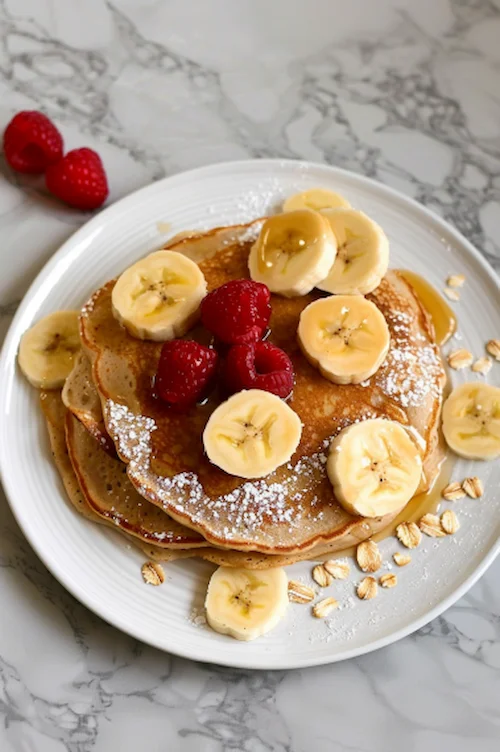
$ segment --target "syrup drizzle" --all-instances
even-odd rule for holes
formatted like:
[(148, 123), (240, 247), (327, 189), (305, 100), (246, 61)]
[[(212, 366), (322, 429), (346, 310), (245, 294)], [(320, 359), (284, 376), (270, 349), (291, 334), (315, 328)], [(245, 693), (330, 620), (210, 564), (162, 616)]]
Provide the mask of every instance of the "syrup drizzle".
[(420, 300), (430, 315), (434, 326), (436, 337), (436, 344), (440, 346), (444, 345), (453, 335), (456, 331), (457, 327), (457, 320), (454, 313), (448, 304), (436, 289), (423, 278), (414, 272), (406, 270), (398, 270), (404, 279), (412, 285)]

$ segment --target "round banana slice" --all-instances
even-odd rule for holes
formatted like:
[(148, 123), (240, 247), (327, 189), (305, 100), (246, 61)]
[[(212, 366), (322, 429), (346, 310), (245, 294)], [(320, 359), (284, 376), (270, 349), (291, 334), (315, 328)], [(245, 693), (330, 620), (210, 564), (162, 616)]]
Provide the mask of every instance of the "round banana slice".
[(288, 297), (300, 296), (309, 293), (321, 279), (325, 278), (335, 259), (336, 243), (328, 221), (319, 213), (306, 209), (273, 216), (264, 221), (259, 237), (252, 247), (249, 258), (249, 267), (250, 275), (253, 280), (266, 284), (272, 292)]
[(298, 342), (305, 356), (321, 373), (324, 377), (335, 383), (342, 384), (359, 383), (373, 375), (384, 361), (390, 345), (390, 333), (383, 314), (372, 302), (360, 296), (342, 296), (338, 295), (320, 299), (308, 305), (301, 314), (298, 329)]
[(75, 356), (80, 348), (79, 327), (78, 320), (80, 311), (72, 310), (53, 312), (39, 321), (22, 336), (20, 343), (18, 355), (18, 363), (23, 373), (33, 386), (43, 389), (54, 389), (62, 387), (73, 366)]
[(444, 404), (442, 416), (443, 420), (442, 425), (443, 433), (448, 446), (457, 454), (468, 459), (489, 460), (500, 457), (500, 388), (477, 382), (471, 382), (460, 385), (453, 390)]
[(341, 431), (331, 444), (327, 465), (327, 471), (337, 499), (344, 508), (352, 514), (373, 518), (396, 512), (402, 509), (414, 495), (419, 485), (422, 472), (422, 462), (419, 450), (402, 425), (394, 421), (379, 419), (370, 419), (352, 425)]
[(290, 460), (298, 445), (301, 437), (302, 426), (298, 416), (288, 405), (275, 395), (262, 390), (254, 389), (239, 392), (220, 405), (213, 413), (208, 421), (203, 434), (204, 447), (210, 461), (229, 474), (244, 478), (260, 478), (269, 474), (278, 467)]
[(272, 630), (284, 615), (288, 605), (288, 582), (286, 574), (282, 568), (269, 569), (264, 571), (254, 571), (241, 568), (221, 567), (213, 573), (209, 583), (205, 603), (207, 621), (211, 628), (220, 633), (229, 635), (239, 640), (250, 641)]
[(160, 250), (147, 256), (125, 270), (116, 282), (112, 292), (112, 302), (114, 317), (134, 336), (141, 339), (164, 341), (183, 336), (191, 328), (198, 318), (200, 304), (207, 291), (206, 281), (197, 264), (182, 254), (174, 251)]
[(310, 209), (318, 211), (330, 208), (350, 208), (350, 203), (341, 195), (326, 189), (320, 188), (313, 188), (291, 196), (283, 203), (283, 212), (287, 212), (302, 209)]
[(367, 294), (376, 288), (387, 271), (389, 259), (389, 242), (383, 230), (372, 220), (362, 212), (351, 209), (332, 209), (321, 212), (328, 220), (337, 242), (337, 253), (335, 261), (328, 275), (316, 286), (321, 290), (335, 294)]

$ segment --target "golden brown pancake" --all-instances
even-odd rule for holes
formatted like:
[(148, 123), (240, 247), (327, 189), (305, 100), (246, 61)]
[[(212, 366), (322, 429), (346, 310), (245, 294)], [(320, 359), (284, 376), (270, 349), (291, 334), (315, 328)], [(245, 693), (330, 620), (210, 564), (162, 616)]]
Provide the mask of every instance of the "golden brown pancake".
[[(110, 522), (144, 542), (151, 542), (157, 547), (178, 550), (206, 546), (206, 542), (194, 531), (177, 523), (161, 510), (138, 494), (126, 474), (126, 465), (116, 458), (111, 457), (104, 450), (101, 442), (96, 442), (93, 436), (74, 416), (80, 414), (79, 407), (82, 403), (77, 389), (72, 389), (65, 421), (66, 443), (71, 463), (85, 501), (90, 510), (101, 518)], [(261, 568), (277, 566), (276, 556), (263, 554), (259, 556), (235, 551), (219, 550), (204, 547), (200, 555), (217, 563), (222, 561), (229, 566), (239, 566), (241, 562)], [(292, 563), (302, 558), (311, 558), (331, 552), (330, 546), (314, 548), (302, 555), (297, 554), (286, 556), (286, 564)], [(93, 404), (94, 413), (86, 417), (96, 424), (103, 422), (100, 402), (92, 397), (87, 404)], [(73, 383), (86, 384), (86, 390), (95, 391), (92, 381), (85, 382), (81, 373), (76, 375)], [(75, 369), (85, 372), (90, 369), (84, 356), (75, 365)], [(359, 539), (352, 539), (348, 545), (356, 544)], [(187, 552), (182, 551), (182, 556), (187, 556)], [(156, 551), (156, 558), (161, 555)], [(282, 556), (279, 561), (285, 561)]]
[[(144, 543), (161, 538), (160, 548), (179, 551), (182, 557), (188, 557), (188, 552), (181, 549), (185, 540), (187, 546), (194, 549), (193, 536), (198, 535), (191, 529), (183, 526), (173, 520), (165, 513), (139, 495), (125, 473), (126, 465), (104, 451), (103, 442), (96, 442), (93, 435), (74, 418), (81, 414), (82, 399), (76, 387), (69, 394), (65, 423), (66, 427), (66, 441), (71, 461), (87, 506), (92, 513), (139, 538)], [(248, 566), (252, 568), (264, 568), (278, 565), (276, 556), (263, 554), (246, 554), (237, 551), (217, 550), (210, 547), (193, 552), (193, 556), (199, 554), (202, 558), (229, 566)], [(84, 374), (90, 372), (90, 365), (85, 356), (77, 360), (74, 369), (81, 372), (72, 375), (74, 384), (85, 384), (85, 394), (95, 392), (83, 401), (87, 411), (86, 420), (95, 425), (102, 424), (102, 409), (92, 381), (84, 378)], [(281, 563), (290, 564), (304, 558), (311, 559), (338, 550), (338, 545), (316, 547), (304, 553), (278, 557)], [(349, 537), (345, 537), (343, 548), (356, 544), (366, 536), (366, 530), (360, 539), (353, 528)], [(161, 552), (154, 550), (154, 558), (162, 560)], [(149, 512), (148, 505), (156, 514)], [(92, 413), (87, 409), (92, 404)], [(198, 545), (207, 545), (205, 540)]]
[[(65, 439), (65, 423), (66, 409), (62, 401), (60, 392), (56, 390), (40, 392), (40, 401), (47, 426), (52, 453), (56, 467), (60, 475), (69, 500), (73, 507), (84, 517), (90, 521), (105, 525), (123, 534), (128, 541), (135, 544), (147, 557), (165, 561), (171, 559), (178, 558), (175, 551), (171, 551), (144, 543), (136, 537), (129, 535), (124, 531), (117, 529), (112, 521), (98, 516), (88, 505), (79, 485), (70, 460)], [(189, 552), (180, 551), (180, 556)]]
[[(324, 467), (330, 439), (354, 421), (380, 417), (396, 420), (418, 432), (424, 443), (423, 461), (425, 476), (419, 490), (426, 490), (436, 473), (442, 456), (438, 427), (445, 376), (430, 320), (413, 289), (397, 272), (389, 272), (370, 298), (385, 316), (391, 335), (391, 346), (385, 362), (374, 376), (361, 385), (335, 385), (323, 378), (305, 359), (297, 346), (296, 333), (300, 312), (321, 293), (290, 299), (272, 296), (271, 340), (288, 353), (295, 367), (296, 383), (290, 404), (304, 424), (301, 442), (291, 461), (264, 479), (250, 481), (230, 476), (211, 464), (203, 452), (202, 433), (208, 417), (224, 396), (216, 393), (207, 403), (179, 416), (155, 398), (152, 387), (162, 343), (141, 341), (128, 334), (113, 317), (111, 303), (112, 281), (98, 290), (84, 308), (81, 318), (82, 345), (92, 361), (93, 379), (101, 399), (106, 427), (122, 460), (128, 464), (127, 473), (140, 494), (217, 546), (275, 554), (304, 552), (314, 547), (327, 545), (330, 550), (339, 550), (367, 537), (388, 525), (395, 515), (369, 520), (347, 514), (335, 499)], [(251, 243), (249, 227), (217, 229), (203, 236), (186, 239), (173, 247), (198, 261), (211, 290), (232, 279), (248, 277), (247, 259)], [(189, 335), (199, 339), (207, 334), (194, 329)]]
[[(136, 531), (134, 535), (129, 534), (123, 524), (123, 516), (107, 517), (97, 514), (89, 504), (87, 494), (83, 493), (73, 468), (67, 448), (65, 433), (65, 423), (67, 419), (67, 411), (58, 391), (41, 392), (41, 404), (47, 424), (54, 461), (59, 472), (69, 500), (78, 512), (88, 520), (106, 525), (122, 535), (129, 542), (139, 548), (146, 557), (158, 561), (167, 562), (182, 558), (202, 558), (217, 565), (255, 569), (264, 569), (292, 564), (301, 559), (306, 558), (306, 554), (298, 555), (274, 556), (252, 552), (242, 552), (219, 549), (207, 546), (200, 548), (193, 547), (184, 549), (178, 547), (168, 548), (149, 543), (147, 538), (141, 538)], [(327, 549), (319, 549), (307, 554), (308, 559), (328, 553)], [(98, 454), (108, 456), (96, 443)], [(187, 530), (188, 535), (192, 535), (192, 531)], [(91, 441), (96, 441), (89, 435)]]
[(163, 548), (188, 548), (205, 546), (206, 542), (198, 533), (180, 524), (167, 515), (163, 510), (144, 499), (136, 490), (127, 477), (125, 465), (118, 458), (110, 456), (87, 430), (84, 425), (68, 412), (65, 419), (66, 442), (70, 459), (81, 489), (90, 508), (101, 517), (109, 520), (129, 533)]
[(115, 447), (105, 427), (99, 395), (96, 391), (93, 383), (90, 363), (84, 352), (80, 351), (76, 357), (72, 371), (67, 378), (62, 391), (62, 399), (64, 404), (110, 455), (116, 457)]

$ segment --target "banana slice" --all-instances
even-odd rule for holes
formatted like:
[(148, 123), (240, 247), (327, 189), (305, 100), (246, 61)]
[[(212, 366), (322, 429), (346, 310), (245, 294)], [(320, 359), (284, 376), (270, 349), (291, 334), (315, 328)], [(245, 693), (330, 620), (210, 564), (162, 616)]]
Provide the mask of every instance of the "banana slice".
[(229, 474), (244, 478), (257, 478), (264, 477), (289, 460), (295, 451), (300, 441), (302, 427), (299, 417), (288, 405), (275, 395), (262, 390), (254, 389), (239, 392), (220, 405), (213, 413), (207, 423), (203, 435), (204, 447), (210, 461)]
[(206, 597), (205, 605), (208, 624), (216, 631), (222, 634), (227, 634), (239, 640), (250, 641), (268, 632), (275, 627), (285, 613), (288, 605), (288, 583), (286, 574), (282, 568), (278, 568), (261, 571), (255, 571), (221, 566), (215, 571), (210, 580)]
[(471, 382), (460, 385), (453, 390), (444, 405), (442, 426), (445, 439), (449, 447), (457, 454), (468, 459), (489, 460), (500, 457), (500, 388), (477, 382)]
[(328, 276), (317, 285), (318, 289), (335, 294), (367, 294), (376, 288), (387, 271), (389, 259), (389, 242), (383, 230), (372, 220), (362, 212), (351, 209), (331, 209), (321, 212), (328, 220), (337, 242), (337, 256)]
[(298, 329), (298, 341), (305, 356), (321, 373), (326, 379), (339, 384), (360, 383), (374, 374), (385, 359), (390, 345), (390, 334), (384, 316), (374, 304), (361, 296), (342, 296), (338, 295), (320, 299), (308, 305), (301, 314)]
[(311, 209), (316, 211), (320, 211), (330, 208), (350, 208), (350, 203), (341, 195), (326, 189), (320, 188), (313, 188), (291, 196), (283, 203), (283, 212), (288, 212), (303, 209)]
[(25, 333), (21, 339), (18, 354), (18, 363), (23, 373), (33, 386), (43, 389), (54, 389), (62, 387), (73, 366), (75, 356), (80, 348), (79, 327), (78, 322), (79, 312), (74, 310), (66, 310), (52, 313), (42, 319)]
[(325, 278), (335, 259), (336, 243), (328, 221), (319, 213), (307, 209), (269, 217), (264, 223), (259, 236), (251, 250), (249, 258), (249, 267), (251, 279), (266, 284), (272, 292), (288, 297), (300, 296), (309, 293), (321, 280)]
[(174, 251), (162, 250), (145, 257), (127, 269), (117, 280), (112, 293), (112, 303), (114, 316), (134, 336), (141, 339), (164, 341), (183, 336), (191, 328), (198, 318), (200, 304), (207, 291), (206, 281), (197, 264), (182, 254)]
[(335, 497), (347, 511), (353, 514), (373, 518), (396, 512), (403, 508), (416, 492), (420, 482), (422, 471), (422, 462), (419, 450), (403, 427), (398, 422), (382, 419), (370, 419), (352, 425), (341, 431), (331, 444), (327, 465), (327, 472), (334, 489)]

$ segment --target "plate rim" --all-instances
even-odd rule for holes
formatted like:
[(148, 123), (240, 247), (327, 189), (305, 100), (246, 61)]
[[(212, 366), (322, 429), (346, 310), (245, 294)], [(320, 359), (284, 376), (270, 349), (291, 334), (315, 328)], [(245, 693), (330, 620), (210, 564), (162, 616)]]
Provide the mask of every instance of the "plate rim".
[[(105, 222), (112, 222), (116, 215), (121, 215), (140, 198), (156, 193), (160, 186), (221, 174), (228, 170), (248, 169), (257, 164), (271, 175), (276, 167), (301, 171), (306, 175), (308, 170), (323, 172), (331, 177), (338, 175), (346, 180), (369, 187), (388, 198), (391, 202), (411, 208), (424, 218), (427, 226), (432, 225), (464, 247), (500, 293), (500, 278), (492, 266), (470, 241), (448, 222), (414, 199), (393, 188), (370, 177), (342, 168), (310, 161), (274, 158), (223, 161), (177, 173), (140, 188), (114, 203), (91, 218), (68, 237), (37, 274), (22, 299), (5, 336), (0, 357), (0, 388), (8, 377), (9, 369), (15, 367), (15, 356), (20, 335), (16, 335), (17, 325), (39, 289), (67, 252), (67, 247), (74, 245), (76, 237), (83, 241)], [(396, 631), (357, 647), (329, 656), (306, 656), (301, 660), (273, 659), (273, 666), (266, 665), (265, 659), (240, 660), (240, 656), (215, 661), (219, 665), (246, 669), (279, 670), (331, 664), (368, 653), (396, 642), (423, 627), (450, 607), (470, 589), (491, 565), (500, 552), (500, 537), (472, 571), (456, 589), (433, 608)], [(58, 565), (57, 554), (51, 557), (23, 521), (22, 506), (15, 501), (16, 493), (8, 468), (3, 433), (0, 433), (0, 477), (10, 509), (24, 536), (44, 565), (69, 593), (87, 608), (106, 622), (138, 640), (164, 652), (205, 663), (214, 663), (204, 651), (176, 649), (175, 644), (168, 648), (161, 646), (113, 613), (102, 614), (102, 605), (93, 602), (93, 597), (79, 586), (78, 581), (66, 576), (63, 568)], [(5, 388), (0, 390), (0, 415), (5, 415), (9, 397)]]

